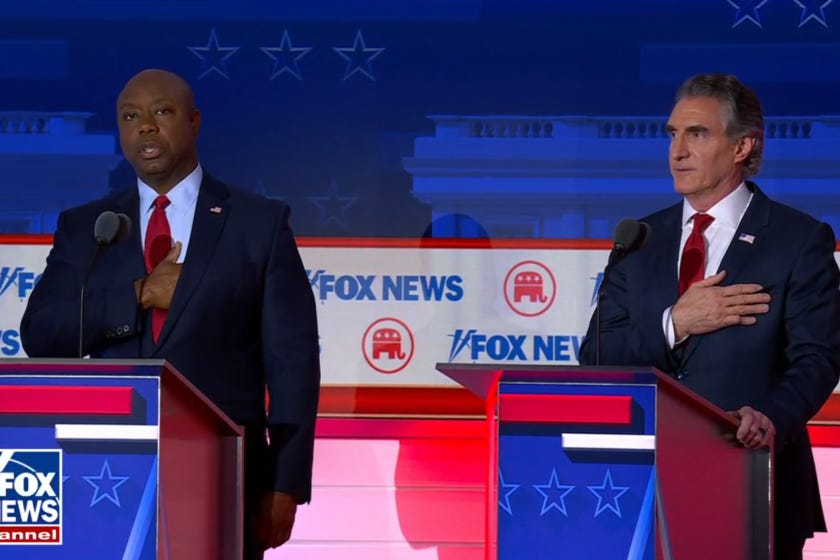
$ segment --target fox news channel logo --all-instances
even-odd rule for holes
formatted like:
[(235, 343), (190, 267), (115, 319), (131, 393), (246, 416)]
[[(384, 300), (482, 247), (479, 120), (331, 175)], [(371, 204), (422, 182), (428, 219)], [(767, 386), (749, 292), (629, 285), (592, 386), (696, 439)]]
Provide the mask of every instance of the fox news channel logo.
[(60, 545), (62, 541), (62, 458), (59, 450), (11, 449), (0, 449), (0, 545)]
[(41, 278), (41, 274), (28, 270), (21, 266), (0, 266), (0, 296), (7, 295), (11, 297), (16, 297), (22, 300), (27, 298), (34, 287)]
[(463, 277), (456, 275), (383, 275), (336, 274), (324, 269), (307, 269), (306, 273), (317, 299), (323, 301), (334, 298), (344, 301), (374, 301), (441, 302), (445, 300), (453, 302), (461, 301), (464, 295)]
[(20, 334), (18, 330), (14, 329), (3, 329), (0, 325), (0, 357), (12, 357), (21, 353), (21, 349)]

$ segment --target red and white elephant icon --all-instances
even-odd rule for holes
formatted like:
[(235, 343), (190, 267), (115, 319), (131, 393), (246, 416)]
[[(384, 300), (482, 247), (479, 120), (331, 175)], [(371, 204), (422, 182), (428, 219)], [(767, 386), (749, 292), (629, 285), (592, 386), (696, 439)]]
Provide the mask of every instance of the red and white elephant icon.
[(402, 346), (402, 335), (397, 329), (387, 327), (378, 329), (373, 332), (372, 349), (372, 358), (375, 360), (379, 359), (383, 353), (390, 359), (396, 359), (403, 360), (406, 356)]
[(411, 361), (414, 354), (415, 344), (414, 336), (408, 325), (399, 319), (392, 317), (382, 317), (371, 323), (366, 329), (362, 338), (362, 351), (366, 362), (373, 370), (385, 374), (395, 374), (406, 368)]
[(527, 298), (532, 303), (536, 302), (545, 303), (548, 299), (544, 292), (544, 281), (541, 273), (531, 271), (517, 273), (515, 277), (513, 290), (514, 302), (521, 302), (523, 298)]
[(544, 314), (553, 304), (557, 294), (557, 282), (550, 268), (540, 261), (532, 260), (526, 260), (518, 263), (510, 268), (506, 274), (503, 287), (505, 300), (512, 311), (519, 315), (526, 317), (534, 317)]

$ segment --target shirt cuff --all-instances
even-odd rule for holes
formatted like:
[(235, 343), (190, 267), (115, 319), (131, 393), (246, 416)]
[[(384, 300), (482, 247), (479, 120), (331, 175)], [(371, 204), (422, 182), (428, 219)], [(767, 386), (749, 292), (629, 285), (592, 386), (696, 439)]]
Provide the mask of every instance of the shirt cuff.
[(676, 342), (676, 336), (672, 318), (672, 307), (669, 307), (664, 310), (662, 317), (662, 322), (663, 332), (669, 347), (672, 351), (676, 346), (682, 343), (690, 337), (686, 336)]

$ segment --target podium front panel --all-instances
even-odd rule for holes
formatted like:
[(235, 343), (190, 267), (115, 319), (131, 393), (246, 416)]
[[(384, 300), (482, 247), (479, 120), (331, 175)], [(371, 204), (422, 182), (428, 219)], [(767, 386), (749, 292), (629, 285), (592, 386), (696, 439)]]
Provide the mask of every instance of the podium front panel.
[(110, 560), (117, 559), (151, 560), (156, 558), (158, 450), (158, 394), (161, 380), (156, 376), (142, 377), (143, 368), (122, 368), (120, 377), (80, 375), (14, 375), (6, 367), (0, 376), (0, 556), (5, 560), (45, 560), (75, 558)]
[(654, 436), (656, 423), (655, 384), (587, 383), (580, 378), (563, 382), (506, 382), (499, 382), (498, 499), (498, 558), (503, 560), (525, 558), (605, 559), (624, 558), (653, 560), (654, 556)]

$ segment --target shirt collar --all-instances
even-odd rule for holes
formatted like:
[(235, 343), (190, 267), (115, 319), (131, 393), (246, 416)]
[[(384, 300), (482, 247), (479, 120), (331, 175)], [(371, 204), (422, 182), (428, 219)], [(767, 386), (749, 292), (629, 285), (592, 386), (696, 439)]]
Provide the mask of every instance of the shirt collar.
[[(203, 176), (203, 171), (199, 163), (194, 170), (171, 189), (166, 195), (169, 200), (173, 212), (183, 212), (195, 206), (199, 190)], [(143, 215), (148, 214), (152, 209), (154, 200), (158, 197), (158, 193), (151, 187), (138, 178), (137, 182), (140, 201), (140, 208)]]
[[(752, 193), (743, 181), (735, 190), (717, 203), (706, 212), (715, 219), (715, 223), (721, 225), (726, 225), (734, 229), (736, 229), (752, 198)], [(684, 228), (689, 223), (696, 212), (686, 200), (684, 200), (682, 211), (682, 224)]]

